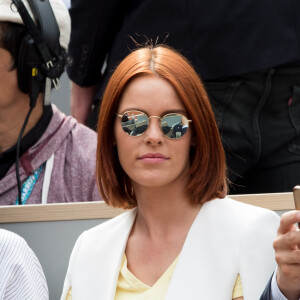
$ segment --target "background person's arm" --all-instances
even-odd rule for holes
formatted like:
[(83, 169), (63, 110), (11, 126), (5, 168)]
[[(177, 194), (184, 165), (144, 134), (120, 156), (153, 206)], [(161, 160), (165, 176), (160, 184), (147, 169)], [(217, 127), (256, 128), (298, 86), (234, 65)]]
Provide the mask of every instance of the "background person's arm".
[(89, 114), (91, 110), (96, 91), (102, 77), (101, 71), (107, 55), (111, 49), (114, 39), (122, 24), (124, 8), (121, 0), (112, 0), (108, 1), (100, 0), (72, 0), (70, 9), (71, 23), (71, 35), (68, 54), (71, 62), (67, 69), (68, 75), (72, 82), (71, 91), (71, 114), (81, 123), (86, 124)]
[(123, 16), (126, 6), (121, 0), (112, 0), (108, 1), (102, 0), (72, 0), (70, 9), (71, 25), (71, 35), (68, 53), (70, 57), (71, 62), (67, 70), (69, 76), (72, 81), (81, 86), (88, 87), (97, 84), (101, 78), (101, 70), (107, 55), (111, 48), (116, 35), (122, 26)]
[(88, 87), (82, 87), (73, 82), (71, 84), (71, 115), (75, 118), (76, 118), (78, 122), (86, 125), (89, 114), (90, 114), (94, 98), (95, 93), (97, 88), (97, 85), (92, 86)]

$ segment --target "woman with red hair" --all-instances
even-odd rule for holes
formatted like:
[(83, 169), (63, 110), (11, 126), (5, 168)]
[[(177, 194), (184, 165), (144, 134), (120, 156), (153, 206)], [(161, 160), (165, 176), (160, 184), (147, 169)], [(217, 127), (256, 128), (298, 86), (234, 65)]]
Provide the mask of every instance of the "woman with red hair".
[(201, 80), (186, 59), (175, 51), (164, 46), (143, 47), (133, 52), (123, 60), (112, 75), (104, 94), (98, 123), (97, 182), (102, 196), (108, 205), (130, 210), (115, 218), (83, 233), (79, 238), (72, 253), (61, 299), (109, 299), (113, 300), (158, 299), (178, 300), (189, 299), (241, 299), (258, 300), (275, 267), (274, 253), (272, 243), (275, 237), (279, 218), (274, 212), (244, 204), (227, 198), (226, 167), (224, 152), (212, 110)]

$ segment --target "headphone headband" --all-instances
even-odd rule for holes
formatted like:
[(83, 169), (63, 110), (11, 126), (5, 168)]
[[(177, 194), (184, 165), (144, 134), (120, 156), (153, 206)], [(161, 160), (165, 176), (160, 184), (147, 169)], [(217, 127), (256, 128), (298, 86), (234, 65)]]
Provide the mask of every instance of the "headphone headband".
[(49, 51), (50, 50), (55, 56), (59, 56), (59, 38), (60, 34), (58, 25), (51, 7), (49, 0), (27, 0), (30, 7), (38, 25), (39, 31), (35, 24), (22, 1), (23, 0), (11, 0), (17, 8), (20, 15), (31, 37), (34, 41), (44, 62), (46, 65), (52, 60), (52, 56)]
[[(59, 42), (60, 36), (60, 31), (54, 14), (51, 6), (49, 0), (42, 0), (44, 1), (36, 0), (32, 0), (28, 2), (31, 9), (39, 27), (43, 39), (52, 53), (58, 56), (59, 54), (59, 50), (60, 46)], [(47, 14), (47, 18), (43, 17)]]

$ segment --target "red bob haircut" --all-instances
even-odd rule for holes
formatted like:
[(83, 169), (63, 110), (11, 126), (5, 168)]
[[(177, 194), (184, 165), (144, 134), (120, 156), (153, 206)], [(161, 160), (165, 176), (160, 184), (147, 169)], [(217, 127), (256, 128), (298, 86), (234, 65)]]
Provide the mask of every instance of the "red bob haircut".
[(102, 102), (98, 123), (98, 138), (96, 172), (96, 179), (101, 194), (106, 203), (114, 207), (131, 208), (137, 205), (133, 189), (129, 178), (120, 165), (114, 140), (113, 129), (117, 110), (124, 90), (130, 81), (137, 77), (150, 74), (166, 79), (173, 86), (183, 103), (192, 122), (193, 145), (190, 152), (190, 179), (187, 188), (192, 203), (203, 203), (212, 199), (225, 197), (227, 192), (225, 155), (212, 109), (204, 87), (198, 75), (188, 61), (176, 51), (165, 46), (158, 45), (141, 48), (132, 52), (121, 62), (112, 75), (105, 91)]

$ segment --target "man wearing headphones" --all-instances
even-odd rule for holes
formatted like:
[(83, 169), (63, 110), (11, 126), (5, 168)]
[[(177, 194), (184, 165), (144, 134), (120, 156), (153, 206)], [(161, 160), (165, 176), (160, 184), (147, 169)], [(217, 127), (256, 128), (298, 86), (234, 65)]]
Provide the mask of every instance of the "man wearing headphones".
[(61, 0), (0, 0), (0, 205), (85, 201), (101, 200), (94, 178), (96, 143), (96, 134), (88, 128), (77, 123), (75, 119), (66, 116), (49, 102), (49, 93), (51, 86), (58, 86), (58, 78), (63, 71), (66, 63), (66, 51), (68, 46), (70, 33), (70, 20), (68, 11)]

